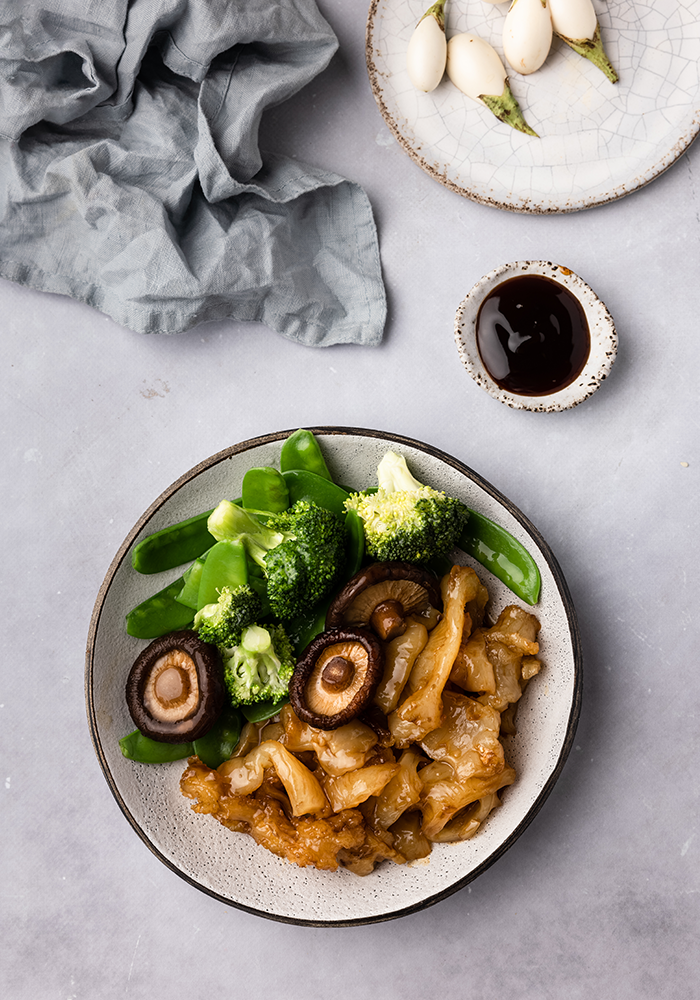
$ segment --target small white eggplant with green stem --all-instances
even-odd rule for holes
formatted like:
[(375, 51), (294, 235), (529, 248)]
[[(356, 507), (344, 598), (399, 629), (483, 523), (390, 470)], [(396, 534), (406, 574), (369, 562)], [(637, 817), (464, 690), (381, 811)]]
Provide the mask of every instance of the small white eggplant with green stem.
[(604, 50), (597, 16), (591, 0), (549, 0), (554, 33), (576, 52), (588, 59), (604, 73), (612, 83), (618, 82), (619, 77)]
[(505, 18), (502, 41), (505, 58), (514, 70), (523, 75), (529, 75), (540, 68), (549, 54), (553, 33), (552, 22), (548, 0), (513, 0)]
[(467, 96), (485, 105), (499, 120), (528, 135), (537, 136), (527, 123), (509, 85), (504, 65), (499, 55), (489, 43), (479, 37), (469, 33), (454, 35), (447, 43), (447, 74), (452, 83)]
[(423, 15), (413, 32), (407, 51), (407, 71), (412, 84), (419, 90), (428, 93), (436, 88), (444, 76), (447, 56), (447, 42), (445, 32), (445, 18), (444, 11), (446, 0), (438, 0)]

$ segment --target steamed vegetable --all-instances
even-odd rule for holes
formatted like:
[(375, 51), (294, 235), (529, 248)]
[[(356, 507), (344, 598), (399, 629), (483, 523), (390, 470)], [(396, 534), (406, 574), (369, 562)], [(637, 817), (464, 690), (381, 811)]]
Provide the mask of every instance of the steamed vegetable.
[(310, 472), (332, 482), (332, 478), (321, 449), (316, 438), (312, 432), (304, 428), (300, 428), (287, 437), (282, 446), (280, 456), (280, 469), (282, 473), (292, 470), (302, 470)]
[(132, 553), (132, 567), (141, 573), (149, 574), (166, 570), (194, 560), (214, 543), (207, 529), (207, 520), (211, 510), (202, 514), (192, 517), (149, 535), (136, 545)]
[(330, 592), (341, 578), (345, 562), (346, 531), (343, 519), (332, 512), (306, 501), (299, 501), (289, 510), (270, 517), (265, 525), (252, 513), (228, 501), (222, 501), (213, 512), (208, 523), (210, 532), (216, 539), (236, 539), (242, 541), (249, 557), (263, 569), (267, 585), (267, 596), (272, 614), (279, 619), (285, 620), (299, 615)]
[(263, 701), (280, 701), (287, 696), (289, 683), (296, 661), (290, 640), (281, 624), (266, 627), (252, 625), (242, 630), (234, 646), (223, 651), (224, 680), (232, 706), (245, 705)]
[(233, 588), (226, 586), (222, 588), (217, 602), (206, 605), (197, 612), (194, 621), (194, 628), (203, 641), (227, 648), (235, 645), (243, 629), (253, 623), (260, 617), (262, 608), (260, 599), (248, 584), (244, 583)]
[(444, 11), (446, 0), (438, 0), (425, 13), (419, 21), (411, 37), (407, 52), (407, 71), (412, 84), (419, 90), (427, 93), (433, 91), (441, 81), (444, 76), (447, 58), (447, 43), (445, 33), (445, 18)]
[(537, 135), (526, 122), (517, 101), (511, 91), (504, 66), (498, 54), (492, 46), (484, 40), (472, 34), (464, 33), (451, 37), (447, 47), (447, 74), (454, 85), (469, 97), (483, 104), (501, 121), (515, 129), (531, 136)]
[(460, 501), (421, 483), (412, 476), (403, 456), (389, 450), (380, 462), (377, 471), (379, 488), (376, 493), (354, 493), (346, 503), (347, 510), (356, 510), (363, 522), (367, 552), (378, 561), (426, 562), (447, 554), (453, 547), (468, 518), (468, 511)]
[(472, 510), (468, 521), (458, 541), (459, 547), (473, 557), (491, 572), (513, 592), (530, 605), (534, 605), (538, 602), (541, 585), (541, 576), (536, 563), (528, 551), (506, 530), (483, 515)]
[(126, 616), (126, 630), (128, 635), (143, 639), (153, 639), (174, 631), (190, 626), (194, 617), (194, 611), (178, 601), (178, 597), (184, 585), (184, 577), (180, 577), (132, 609)]

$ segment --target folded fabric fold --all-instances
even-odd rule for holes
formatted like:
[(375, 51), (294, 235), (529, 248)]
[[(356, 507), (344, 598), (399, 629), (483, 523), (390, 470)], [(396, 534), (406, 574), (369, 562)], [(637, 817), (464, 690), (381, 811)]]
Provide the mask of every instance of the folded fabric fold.
[(376, 230), (370, 204), (361, 188), (335, 174), (259, 150), (258, 131), (265, 110), (289, 98), (326, 67), (338, 45), (335, 36), (312, 0), (49, 0), (28, 6), (21, 0), (5, 0), (0, 19), (0, 276), (44, 290), (72, 295), (140, 333), (179, 333), (207, 320), (257, 320), (293, 340), (320, 347), (339, 343), (379, 344), (387, 313)]

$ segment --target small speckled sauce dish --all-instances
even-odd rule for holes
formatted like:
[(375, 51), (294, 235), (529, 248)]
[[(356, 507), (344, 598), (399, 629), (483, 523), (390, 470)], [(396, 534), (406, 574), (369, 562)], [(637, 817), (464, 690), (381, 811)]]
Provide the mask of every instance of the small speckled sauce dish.
[[(494, 398), (513, 408), (542, 412), (552, 412), (566, 410), (582, 402), (594, 393), (609, 374), (617, 353), (617, 336), (613, 320), (606, 307), (590, 286), (567, 267), (544, 261), (519, 261), (499, 266), (480, 279), (460, 304), (455, 317), (455, 338), (461, 361), (473, 379)], [(498, 290), (515, 287), (514, 279), (523, 277), (548, 279), (557, 295), (557, 285), (568, 300), (572, 295), (581, 308), (590, 340), (579, 372), (569, 382), (551, 391), (541, 388), (536, 392), (516, 391), (486, 363), (480, 347), (483, 342), (483, 324), (480, 320), (480, 311), (485, 301), (497, 301)], [(514, 357), (523, 338), (499, 318), (501, 325), (499, 336), (506, 348), (510, 345)], [(540, 361), (546, 363), (546, 351)], [(482, 331), (481, 342), (478, 331), (479, 327)]]

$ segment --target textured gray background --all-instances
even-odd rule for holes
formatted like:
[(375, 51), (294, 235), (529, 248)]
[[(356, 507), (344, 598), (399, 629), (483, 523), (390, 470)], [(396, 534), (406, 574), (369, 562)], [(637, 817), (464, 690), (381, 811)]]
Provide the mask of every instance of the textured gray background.
[[(211, 324), (174, 338), (136, 335), (76, 302), (0, 282), (2, 318), (2, 486), (4, 643), (0, 700), (2, 865), (0, 990), (20, 1000), (232, 996), (359, 1000), (517, 996), (528, 999), (697, 997), (699, 904), (697, 595), (698, 591), (698, 267), (700, 150), (696, 145), (652, 185), (614, 204), (571, 216), (531, 217), (498, 212), (459, 198), (424, 175), (394, 143), (373, 102), (364, 67), (364, 3), (322, 0), (321, 8), (340, 37), (341, 50), (327, 71), (265, 124), (267, 146), (341, 173), (365, 186), (375, 208), (391, 312), (381, 348), (303, 349), (256, 325)], [(561, 563), (578, 610), (585, 651), (584, 705), (573, 753), (544, 808), (510, 852), (469, 887), (419, 914), (367, 928), (311, 929), (277, 924), (224, 906), (176, 878), (134, 835), (112, 798), (91, 747), (82, 693), (84, 648), (93, 601), (113, 554), (140, 513), (181, 473), (228, 444), (284, 427), (318, 424), (374, 427), (418, 438), (457, 456), (513, 500), (544, 534)], [(453, 316), (461, 298), (481, 275), (502, 262), (524, 258), (550, 259), (571, 267), (595, 288), (616, 319), (621, 349), (610, 379), (592, 399), (568, 413), (545, 415), (510, 411), (474, 385), (461, 367), (452, 337)]]

